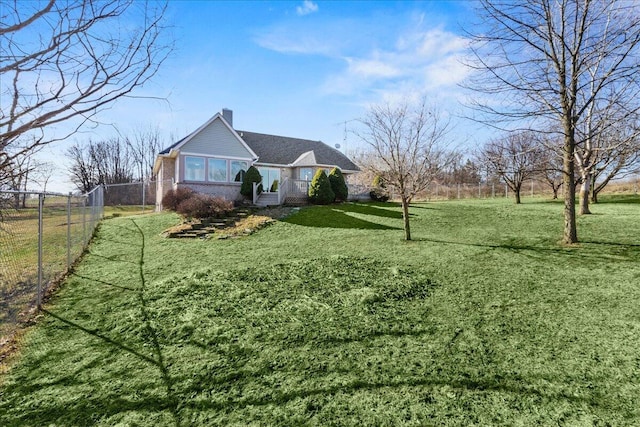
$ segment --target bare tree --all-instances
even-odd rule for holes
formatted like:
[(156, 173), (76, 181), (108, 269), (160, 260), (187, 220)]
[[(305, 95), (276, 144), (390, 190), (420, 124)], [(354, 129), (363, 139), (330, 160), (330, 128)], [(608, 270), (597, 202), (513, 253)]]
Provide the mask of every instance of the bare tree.
[(135, 167), (126, 142), (116, 138), (96, 142), (91, 140), (83, 143), (77, 142), (66, 151), (67, 157), (71, 159), (70, 171), (72, 181), (82, 192), (88, 192), (98, 185), (104, 185), (130, 183), (135, 181)]
[(388, 103), (371, 107), (365, 118), (359, 120), (362, 130), (354, 132), (368, 147), (372, 154), (364, 158), (368, 160), (364, 168), (382, 177), (392, 193), (400, 197), (402, 206), (405, 240), (411, 240), (409, 217), (409, 204), (418, 193), (425, 190), (450, 159), (449, 152), (445, 150), (445, 138), (450, 125), (435, 108), (427, 106), (424, 97), (417, 105), (412, 106), (406, 101), (395, 106)]
[(524, 181), (532, 178), (538, 174), (541, 168), (541, 150), (534, 136), (531, 132), (520, 132), (518, 133), (511, 133), (503, 138), (491, 140), (481, 149), (478, 157), (480, 161), (488, 167), (489, 171), (494, 173), (501, 177), (510, 189), (514, 192), (516, 205), (521, 203), (521, 189)]
[(614, 179), (623, 178), (635, 174), (640, 173), (640, 136), (636, 135), (634, 137), (628, 138), (621, 136), (617, 144), (612, 145), (610, 149), (598, 153), (598, 158), (595, 166), (591, 172), (591, 192), (590, 196), (591, 202), (598, 203), (598, 194)]
[(625, 110), (620, 108), (617, 103), (609, 104), (597, 111), (593, 107), (589, 112), (583, 126), (579, 126), (577, 134), (582, 138), (576, 149), (575, 156), (580, 176), (580, 183), (579, 202), (580, 214), (590, 214), (589, 203), (590, 199), (597, 202), (597, 195), (614, 177), (634, 172), (633, 168), (640, 158), (640, 130), (636, 113), (631, 115)]
[(163, 140), (161, 136), (159, 128), (149, 127), (146, 129), (140, 128), (133, 132), (132, 136), (126, 138), (126, 143), (136, 169), (136, 176), (139, 180), (143, 181), (151, 177), (156, 156), (163, 148)]
[[(163, 39), (164, 23), (165, 3), (130, 0), (70, 0), (66, 1), (44, 0), (28, 2), (1, 0), (2, 22), (0, 28), (0, 168), (4, 169), (15, 157), (57, 140), (67, 138), (88, 123), (95, 124), (98, 113), (123, 96), (131, 96), (132, 92), (153, 77), (173, 47)], [(65, 123), (63, 135), (46, 131)], [(28, 135), (30, 142), (24, 145), (17, 144)]]
[(37, 166), (34, 170), (34, 174), (33, 181), (41, 187), (43, 192), (47, 192), (47, 186), (53, 175), (56, 170), (56, 166), (49, 162), (39, 162)]
[(18, 192), (13, 194), (13, 207), (16, 209), (25, 208), (27, 196), (26, 192), (32, 183), (36, 181), (38, 168), (44, 163), (37, 161), (34, 156), (35, 152), (27, 152), (17, 156), (14, 156), (5, 169), (0, 169), (0, 190), (10, 190)]
[(480, 0), (480, 13), (483, 19), (482, 34), (473, 35), (475, 60), (471, 66), (480, 71), (468, 86), (488, 96), (474, 105), (494, 120), (536, 123), (547, 125), (549, 121), (556, 123), (562, 142), (560, 149), (563, 157), (564, 226), (563, 243), (574, 243), (578, 241), (576, 225), (574, 168), (575, 164), (575, 151), (579, 141), (575, 132), (591, 107), (605, 97), (612, 100), (621, 100), (621, 94), (631, 103), (624, 105), (629, 114), (640, 110), (640, 96), (630, 97), (629, 88), (640, 88), (637, 84), (640, 77), (640, 21), (637, 3), (626, 1), (570, 0), (529, 0), (525, 2), (515, 2), (508, 0)]
[(138, 130), (130, 137), (114, 138), (97, 141), (89, 140), (85, 142), (77, 142), (65, 152), (71, 162), (69, 168), (71, 180), (80, 191), (88, 192), (98, 185), (104, 185), (143, 182), (151, 176), (154, 161), (157, 154), (162, 148), (162, 139), (158, 129), (150, 128), (146, 130)]
[(90, 140), (88, 144), (76, 143), (68, 148), (66, 152), (66, 157), (70, 159), (71, 163), (69, 170), (71, 180), (82, 193), (87, 193), (100, 183), (98, 176), (98, 171), (94, 163), (95, 161), (92, 155), (91, 145), (92, 143)]
[(540, 175), (542, 179), (551, 189), (553, 193), (553, 199), (556, 200), (560, 189), (563, 183), (563, 177), (562, 168), (563, 166), (562, 155), (552, 150), (541, 150), (540, 155)]

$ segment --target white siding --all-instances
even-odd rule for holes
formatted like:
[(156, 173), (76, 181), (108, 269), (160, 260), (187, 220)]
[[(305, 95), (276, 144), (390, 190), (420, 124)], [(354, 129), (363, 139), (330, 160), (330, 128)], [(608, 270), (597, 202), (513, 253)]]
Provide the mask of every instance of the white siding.
[(223, 157), (241, 158), (250, 159), (251, 154), (235, 137), (223, 123), (220, 119), (216, 119), (194, 136), (180, 148), (181, 152)]

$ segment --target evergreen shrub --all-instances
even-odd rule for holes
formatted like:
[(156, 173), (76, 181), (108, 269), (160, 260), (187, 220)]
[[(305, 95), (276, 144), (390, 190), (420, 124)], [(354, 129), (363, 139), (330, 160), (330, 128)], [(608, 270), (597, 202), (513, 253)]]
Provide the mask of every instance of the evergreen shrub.
[[(241, 186), (240, 193), (247, 198), (251, 198), (253, 194), (253, 182), (258, 183), (262, 181), (262, 178), (257, 168), (251, 165), (244, 175), (243, 180)], [(260, 184), (257, 189), (259, 195), (263, 190), (262, 184)]]
[(327, 176), (323, 169), (318, 169), (309, 185), (308, 196), (312, 204), (331, 204), (335, 199), (335, 195), (331, 187), (331, 185)]
[(389, 200), (389, 193), (382, 177), (378, 175), (376, 175), (373, 180), (372, 185), (372, 189), (370, 192), (370, 198), (374, 201), (385, 202)]
[(332, 189), (335, 195), (335, 200), (340, 201), (346, 201), (348, 197), (348, 187), (346, 183), (343, 175), (338, 167), (334, 167), (330, 172), (328, 176), (329, 181)]

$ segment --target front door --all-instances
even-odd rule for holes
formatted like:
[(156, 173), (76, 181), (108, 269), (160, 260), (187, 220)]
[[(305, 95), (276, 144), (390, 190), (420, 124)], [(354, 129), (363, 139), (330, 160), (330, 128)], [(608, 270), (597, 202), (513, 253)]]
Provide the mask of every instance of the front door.
[(280, 168), (275, 168), (259, 167), (258, 169), (262, 177), (263, 191), (266, 192), (277, 192), (278, 186), (280, 182)]

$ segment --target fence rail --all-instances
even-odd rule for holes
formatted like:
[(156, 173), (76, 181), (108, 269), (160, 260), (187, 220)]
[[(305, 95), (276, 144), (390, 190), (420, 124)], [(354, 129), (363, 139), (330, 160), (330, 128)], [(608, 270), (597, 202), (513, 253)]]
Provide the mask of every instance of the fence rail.
[(98, 187), (89, 193), (80, 195), (38, 192), (0, 191), (0, 348), (9, 341), (23, 321), (27, 320), (33, 309), (40, 307), (44, 296), (51, 287), (55, 283), (69, 271), (74, 262), (82, 253), (88, 244), (99, 221), (103, 217), (104, 199), (104, 187)]

